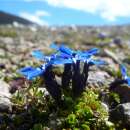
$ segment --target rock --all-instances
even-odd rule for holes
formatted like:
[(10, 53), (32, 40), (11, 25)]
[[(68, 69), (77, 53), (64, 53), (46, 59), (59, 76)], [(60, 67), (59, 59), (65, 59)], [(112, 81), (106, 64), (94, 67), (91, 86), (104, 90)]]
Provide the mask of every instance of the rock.
[(0, 112), (7, 112), (12, 110), (12, 105), (9, 99), (7, 98), (0, 97)]
[(111, 58), (111, 60), (112, 58), (115, 63), (120, 63), (119, 59), (116, 54), (111, 51), (107, 49), (104, 49), (104, 51), (105, 55)]
[[(118, 64), (115, 64), (114, 61), (111, 58), (105, 57), (102, 58), (102, 60), (103, 60), (108, 64), (107, 66), (104, 66), (104, 68), (107, 68), (105, 69), (106, 72), (107, 72), (107, 70), (110, 70), (113, 69), (113, 70), (118, 71), (119, 67), (118, 67)], [(106, 69), (108, 69), (106, 70)], [(101, 58), (101, 57), (100, 57)]]
[(101, 102), (102, 107), (108, 112), (109, 110), (109, 108), (107, 104), (103, 102)]
[(5, 57), (5, 50), (0, 48), (0, 55), (1, 57)]
[(109, 36), (104, 32), (102, 32), (98, 34), (98, 38), (102, 40), (103, 40)]
[(10, 98), (11, 97), (11, 93), (10, 95), (9, 90), (10, 86), (5, 82), (1, 80), (0, 81), (0, 96), (2, 97), (6, 97)]
[(11, 111), (12, 107), (12, 104), (10, 100), (11, 96), (11, 94), (9, 92), (9, 88), (10, 86), (6, 83), (4, 81), (0, 80), (0, 111)]
[(87, 82), (89, 85), (90, 87), (92, 85), (98, 87), (105, 85), (108, 85), (109, 84), (109, 80), (108, 80), (110, 77), (107, 72), (101, 71), (89, 71), (88, 79)]
[(130, 128), (130, 102), (128, 103), (120, 104), (114, 109), (110, 111), (110, 120), (114, 122), (120, 123), (125, 127), (126, 127)]
[(0, 63), (0, 69), (5, 69), (6, 68), (5, 65), (6, 64)]
[(118, 94), (119, 94), (121, 103), (123, 103), (130, 102), (130, 87), (126, 84), (119, 85), (113, 84), (112, 86), (111, 84), (110, 90)]
[(9, 37), (3, 37), (5, 38), (0, 38), (0, 41), (6, 44), (12, 44), (10, 45), (14, 44), (13, 38)]
[(28, 85), (31, 83), (30, 81), (25, 78), (21, 77), (17, 78), (15, 78), (11, 81), (9, 82), (10, 86), (9, 90), (11, 94), (12, 93), (15, 93), (15, 91), (20, 89), (25, 88), (25, 84)]
[(113, 42), (116, 44), (121, 45), (122, 41), (120, 37), (117, 37), (113, 39)]

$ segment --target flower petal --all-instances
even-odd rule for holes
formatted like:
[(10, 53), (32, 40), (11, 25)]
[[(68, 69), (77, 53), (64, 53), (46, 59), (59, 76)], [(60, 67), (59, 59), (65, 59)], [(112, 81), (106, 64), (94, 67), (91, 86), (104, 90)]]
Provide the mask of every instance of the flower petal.
[(127, 70), (125, 66), (121, 64), (120, 67), (123, 78), (126, 79), (127, 77), (127, 71), (126, 73)]
[(100, 50), (97, 48), (93, 48), (87, 51), (87, 53), (91, 54), (89, 55), (94, 55), (98, 53), (99, 53)]
[(105, 65), (107, 63), (105, 61), (101, 60), (89, 60), (88, 64), (89, 63), (91, 65)]
[(130, 86), (130, 77), (126, 77), (128, 78), (126, 79), (129, 86)]
[(21, 69), (18, 71), (18, 72), (24, 75), (26, 75), (31, 72), (34, 71), (35, 68), (31, 67), (26, 67)]
[(62, 44), (59, 48), (60, 51), (66, 54), (71, 55), (74, 53), (73, 50), (72, 50), (68, 47), (63, 45)]
[(45, 55), (40, 51), (38, 50), (36, 50), (32, 52), (32, 56), (33, 56), (38, 59), (40, 60), (44, 60)]
[(42, 75), (43, 74), (45, 70), (39, 69), (41, 68), (36, 68), (36, 69), (29, 73), (28, 74), (26, 77), (27, 77), (27, 79), (31, 80), (38, 76)]
[(53, 61), (53, 65), (57, 65), (66, 64), (71, 64), (73, 62), (72, 59), (57, 59)]
[(19, 73), (25, 76), (26, 78), (27, 76), (27, 79), (31, 80), (32, 79), (42, 74), (42, 73), (46, 70), (39, 67), (37, 68), (30, 67), (26, 67), (21, 69), (20, 68)]
[(57, 50), (60, 48), (54, 43), (53, 42), (50, 46), (50, 48)]

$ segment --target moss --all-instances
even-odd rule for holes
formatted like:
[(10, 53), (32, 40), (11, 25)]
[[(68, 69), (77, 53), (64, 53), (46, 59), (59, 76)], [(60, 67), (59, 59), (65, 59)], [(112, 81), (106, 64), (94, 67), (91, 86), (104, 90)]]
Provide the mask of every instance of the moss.
[(70, 114), (68, 112), (68, 116), (64, 118), (67, 119), (63, 123), (62, 129), (63, 128), (70, 129), (68, 128), (74, 129), (76, 128), (85, 130), (94, 129), (96, 130), (103, 127), (106, 128), (108, 127), (105, 120), (108, 116), (108, 112), (103, 108), (100, 101), (98, 97), (99, 95), (99, 94), (90, 89), (87, 89), (82, 95), (79, 99), (73, 101), (73, 105), (71, 109)]
[(118, 103), (119, 105), (120, 101), (120, 97), (117, 93), (111, 92), (109, 94), (109, 99), (111, 103), (114, 102)]

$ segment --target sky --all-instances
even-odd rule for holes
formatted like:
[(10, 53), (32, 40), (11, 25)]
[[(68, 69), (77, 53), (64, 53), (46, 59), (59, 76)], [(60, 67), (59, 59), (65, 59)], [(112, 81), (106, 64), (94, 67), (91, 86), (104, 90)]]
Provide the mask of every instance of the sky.
[(129, 24), (130, 22), (130, 0), (0, 0), (0, 11), (4, 11), (22, 17), (39, 24), (40, 25), (97, 25), (106, 25)]

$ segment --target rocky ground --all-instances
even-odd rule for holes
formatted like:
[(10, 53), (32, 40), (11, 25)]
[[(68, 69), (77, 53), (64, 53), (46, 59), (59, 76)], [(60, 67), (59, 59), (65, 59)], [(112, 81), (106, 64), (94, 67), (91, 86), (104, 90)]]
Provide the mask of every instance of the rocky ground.
[[(71, 47), (71, 48), (85, 50), (95, 47), (100, 48), (101, 52), (97, 57), (106, 61), (107, 65), (102, 67), (96, 68), (98, 67), (92, 67), (89, 75), (88, 82), (88, 86), (93, 87), (99, 88), (103, 86), (109, 87), (110, 83), (114, 81), (114, 79), (118, 76), (119, 70), (119, 64), (124, 63), (128, 69), (128, 73), (130, 74), (130, 26), (97, 27), (88, 27), (86, 26), (82, 27), (78, 26), (78, 27), (74, 26), (66, 27), (30, 27), (20, 26), (16, 27), (16, 26), (9, 25), (7, 26), (0, 26), (0, 111), (3, 112), (12, 111), (12, 102), (10, 101), (12, 94), (11, 96), (10, 90), (14, 87), (21, 87), (24, 81), (22, 79), (17, 82), (15, 77), (21, 76), (17, 72), (18, 69), (25, 66), (30, 65), (41, 63), (31, 56), (32, 50), (41, 50), (47, 54), (49, 54), (53, 51), (48, 46), (53, 42), (64, 43)], [(121, 120), (128, 122), (125, 124), (130, 124), (130, 93), (129, 95), (130, 90), (127, 85), (122, 91), (122, 88), (117, 88), (120, 90), (114, 90), (119, 92), (123, 99), (127, 99), (124, 101), (111, 112), (112, 114), (114, 110), (114, 114), (121, 115), (120, 113), (123, 113), (124, 117), (120, 116)]]

